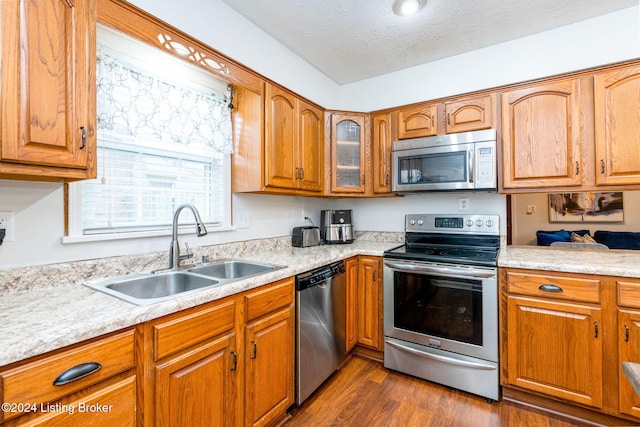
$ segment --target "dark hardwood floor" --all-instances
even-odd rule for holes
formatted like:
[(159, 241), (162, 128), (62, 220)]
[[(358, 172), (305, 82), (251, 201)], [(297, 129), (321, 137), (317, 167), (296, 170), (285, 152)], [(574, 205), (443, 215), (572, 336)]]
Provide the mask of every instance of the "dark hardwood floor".
[(464, 427), (522, 426), (549, 427), (562, 427), (583, 426), (504, 401), (489, 404), (483, 398), (385, 369), (381, 363), (355, 355), (300, 407), (293, 411), (293, 418), (283, 425), (287, 427), (306, 426), (328, 426), (407, 427), (411, 426)]

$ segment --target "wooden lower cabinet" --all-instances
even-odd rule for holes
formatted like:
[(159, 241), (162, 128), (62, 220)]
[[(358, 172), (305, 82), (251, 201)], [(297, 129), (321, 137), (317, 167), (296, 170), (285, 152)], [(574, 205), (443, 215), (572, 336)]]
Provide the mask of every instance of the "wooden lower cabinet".
[(232, 332), (219, 338), (200, 345), (188, 352), (156, 366), (156, 426), (237, 426), (237, 376), (238, 360), (236, 351), (235, 334)]
[(346, 330), (345, 334), (346, 350), (348, 354), (358, 343), (357, 315), (358, 275), (358, 257), (353, 257), (346, 260), (345, 261), (346, 302), (345, 300), (346, 312)]
[(500, 268), (501, 301), (501, 382), (505, 398), (602, 425), (622, 425), (637, 424), (640, 419), (640, 397), (635, 392), (622, 371), (622, 362), (640, 363), (640, 280), (617, 277), (506, 268)]
[[(0, 413), (0, 424), (7, 426), (37, 425), (58, 426), (80, 425), (85, 426), (109, 426), (113, 425), (132, 426), (136, 425), (136, 377), (134, 353), (134, 332), (132, 329), (112, 334), (75, 345), (67, 349), (0, 369), (0, 396), (3, 403), (19, 405), (12, 409), (3, 407)], [(74, 379), (62, 376), (71, 372), (72, 368), (82, 371), (86, 371), (86, 375), (77, 374)], [(28, 410), (20, 411), (25, 404)]]
[(374, 256), (358, 256), (357, 306), (357, 313), (358, 323), (357, 327), (358, 335), (358, 344), (378, 350), (383, 351), (384, 346), (383, 342), (382, 319), (383, 308), (382, 301), (383, 290), (382, 287), (383, 280), (382, 275), (382, 258)]
[(585, 305), (549, 301), (538, 299), (510, 296), (507, 303), (508, 345), (508, 383), (530, 390), (547, 394), (556, 397), (598, 408), (602, 407), (602, 356), (603, 348), (600, 329), (602, 324), (599, 308)]

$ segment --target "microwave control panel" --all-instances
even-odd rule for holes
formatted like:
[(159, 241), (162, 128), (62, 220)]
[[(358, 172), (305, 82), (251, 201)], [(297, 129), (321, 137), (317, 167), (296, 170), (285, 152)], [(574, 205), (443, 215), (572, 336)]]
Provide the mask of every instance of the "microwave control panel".
[(479, 182), (493, 182), (495, 174), (494, 155), (494, 148), (490, 147), (485, 147), (477, 149), (477, 157), (478, 173), (477, 178)]

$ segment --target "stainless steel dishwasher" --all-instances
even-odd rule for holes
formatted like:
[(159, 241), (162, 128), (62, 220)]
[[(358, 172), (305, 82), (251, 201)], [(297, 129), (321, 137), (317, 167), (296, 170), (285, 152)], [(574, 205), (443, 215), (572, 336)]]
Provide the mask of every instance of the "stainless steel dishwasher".
[(305, 400), (344, 362), (346, 355), (346, 297), (345, 268), (343, 260), (323, 267), (306, 272), (296, 277), (296, 403), (299, 405)]

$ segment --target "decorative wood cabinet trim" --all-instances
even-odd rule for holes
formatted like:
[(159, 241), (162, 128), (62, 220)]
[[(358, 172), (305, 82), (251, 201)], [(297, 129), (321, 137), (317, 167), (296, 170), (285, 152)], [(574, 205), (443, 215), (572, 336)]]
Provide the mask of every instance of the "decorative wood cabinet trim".
[(404, 139), (415, 138), (420, 137), (433, 136), (438, 134), (438, 104), (428, 104), (426, 105), (421, 105), (404, 108), (399, 109), (397, 113), (398, 117), (398, 139)]

